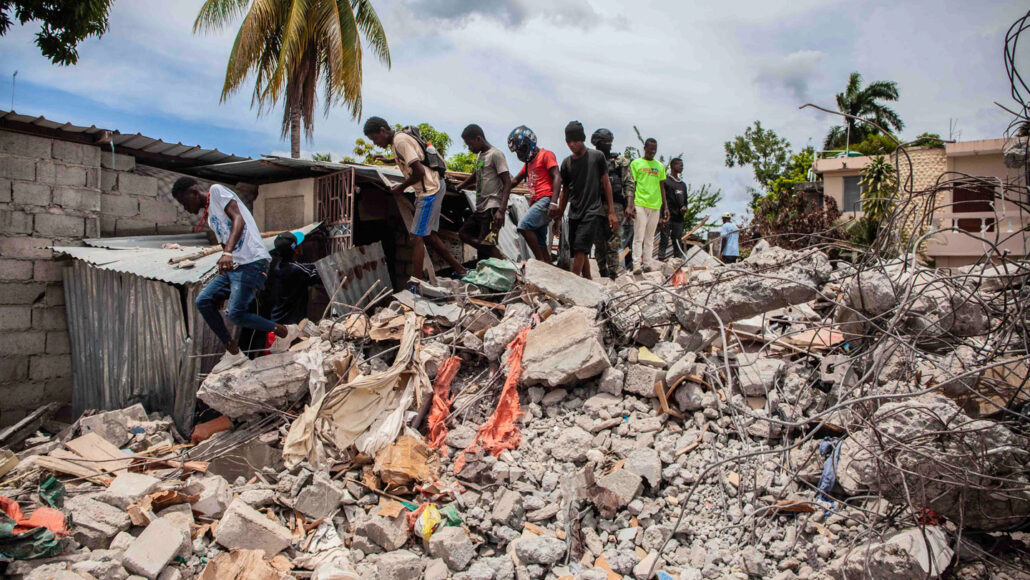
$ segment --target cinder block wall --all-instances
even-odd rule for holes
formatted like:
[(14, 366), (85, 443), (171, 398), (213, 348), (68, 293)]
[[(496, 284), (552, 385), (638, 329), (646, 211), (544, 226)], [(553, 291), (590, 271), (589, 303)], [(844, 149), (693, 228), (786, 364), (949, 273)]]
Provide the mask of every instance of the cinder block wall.
[(99, 147), (0, 130), (0, 427), (13, 423), (45, 402), (71, 402), (71, 361), (62, 280), (64, 263), (53, 259), (52, 245), (81, 245), (84, 237), (189, 232), (197, 218), (181, 211), (168, 194), (170, 184), (162, 191), (160, 184), (176, 174), (164, 179), (142, 173), (153, 168), (137, 167), (133, 157), (102, 151)]
[[(925, 214), (924, 209), (927, 199), (925, 195), (920, 195), (935, 187), (940, 176), (947, 171), (947, 156), (944, 148), (916, 147), (907, 149), (908, 157), (897, 152), (888, 159), (900, 170), (900, 180), (899, 187), (903, 189), (902, 196), (908, 195), (907, 188), (911, 187), (914, 203), (903, 226), (904, 230), (911, 235), (921, 235), (926, 228), (918, 228), (916, 224), (925, 223)], [(939, 191), (932, 205), (938, 207), (947, 202), (948, 194)], [(911, 174), (911, 183), (906, 182)]]

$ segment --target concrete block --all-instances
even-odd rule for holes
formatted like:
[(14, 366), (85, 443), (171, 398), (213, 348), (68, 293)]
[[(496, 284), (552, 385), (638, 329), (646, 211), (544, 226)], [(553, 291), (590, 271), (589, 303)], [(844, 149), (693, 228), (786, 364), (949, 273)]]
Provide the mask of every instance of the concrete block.
[(24, 381), (28, 378), (29, 356), (8, 356), (0, 357), (0, 383), (4, 383), (16, 381)]
[(158, 193), (158, 180), (154, 177), (125, 172), (118, 175), (118, 191), (122, 194), (132, 194), (152, 197), (156, 197)]
[(178, 217), (177, 203), (169, 202), (156, 198), (151, 198), (141, 197), (139, 200), (139, 212), (142, 219), (148, 220), (157, 223), (171, 223), (176, 221)]
[(30, 157), (43, 158), (51, 158), (52, 143), (51, 139), (25, 134), (6, 131), (0, 131), (0, 153)]
[(19, 305), (17, 306), (0, 306), (0, 330), (4, 331), (13, 330), (25, 330), (31, 327), (32, 308), (28, 305)]
[(55, 164), (55, 173), (53, 183), (57, 185), (61, 185), (79, 187), (84, 187), (86, 184), (86, 172), (85, 168), (76, 166), (69, 166), (61, 164)]
[(31, 380), (38, 381), (71, 376), (71, 356), (66, 354), (64, 355), (43, 355), (33, 356), (30, 360), (30, 371), (29, 375)]
[(567, 304), (592, 308), (596, 307), (609, 296), (608, 290), (602, 285), (575, 275), (569, 272), (537, 260), (529, 260), (525, 267), (525, 280), (527, 284)]
[(525, 510), (523, 504), (522, 496), (519, 492), (506, 489), (501, 495), (495, 504), (491, 514), (491, 519), (495, 522), (499, 523), (513, 529), (518, 530), (522, 528), (525, 521)]
[(28, 234), (33, 232), (33, 214), (14, 210), (0, 210), (0, 231), (9, 234)]
[(600, 329), (594, 322), (596, 312), (592, 309), (575, 307), (551, 317), (530, 331), (527, 337), (523, 360), (523, 372), (521, 380), (524, 385), (544, 384), (554, 387), (588, 379), (601, 373), (611, 366), (602, 341)]
[(2, 396), (4, 401), (4, 408), (0, 416), (6, 424), (9, 420), (10, 415), (8, 411), (21, 410), (34, 410), (44, 403), (44, 394), (42, 385), (37, 383), (28, 382), (20, 384), (0, 386), (0, 396)]
[(4, 157), (0, 159), (0, 176), (10, 179), (29, 181), (34, 181), (36, 176), (36, 165), (33, 159), (21, 157)]
[(86, 168), (86, 187), (92, 189), (96, 190), (100, 188), (100, 168)]
[(32, 279), (32, 273), (33, 269), (32, 262), (28, 261), (0, 258), (0, 281), (5, 281), (28, 280)]
[(619, 469), (597, 480), (597, 486), (606, 492), (605, 494), (612, 502), (608, 504), (617, 510), (628, 505), (642, 490), (642, 477), (625, 469)]
[(12, 187), (10, 179), (0, 179), (0, 203), (4, 203), (12, 201)]
[(92, 238), (99, 237), (100, 233), (100, 227), (99, 218), (96, 216), (91, 216), (84, 218), (85, 234), (85, 238)]
[(421, 559), (415, 554), (407, 550), (400, 550), (384, 554), (376, 560), (378, 573), (378, 577), (384, 580), (417, 580), (421, 577), (423, 568)]
[(119, 236), (153, 234), (156, 232), (156, 223), (138, 218), (119, 218), (116, 222), (115, 232)]
[(15, 237), (4, 237), (0, 238), (0, 257), (18, 259), (49, 259), (53, 257), (53, 253), (49, 246), (53, 243), (51, 239), (22, 236)]
[(294, 508), (312, 519), (318, 519), (326, 516), (338, 507), (345, 493), (345, 488), (324, 474), (320, 472), (315, 474), (312, 483), (304, 488), (297, 497)]
[(95, 432), (102, 437), (117, 447), (121, 447), (127, 443), (131, 437), (129, 423), (147, 421), (147, 415), (143, 405), (138, 403), (123, 409), (108, 411), (82, 417), (79, 422), (83, 433)]
[(50, 260), (35, 260), (33, 263), (33, 279), (37, 281), (48, 282), (59, 282), (63, 281), (63, 271), (66, 264)]
[(287, 547), (291, 541), (291, 533), (287, 528), (272, 520), (237, 498), (230, 505), (216, 528), (215, 539), (218, 543), (227, 548), (260, 549), (265, 551), (266, 557), (273, 557)]
[(454, 526), (444, 526), (436, 531), (432, 536), (429, 542), (428, 549), (429, 555), (434, 558), (442, 558), (450, 570), (455, 571), (464, 570), (469, 564), (476, 553), (473, 545), (467, 534), (462, 527)]
[(45, 348), (45, 332), (39, 331), (26, 331), (24, 332), (16, 332), (0, 333), (0, 351), (4, 356), (21, 355), (32, 355), (44, 352)]
[(52, 197), (53, 203), (67, 209), (71, 209), (90, 212), (100, 211), (101, 207), (101, 200), (100, 193), (97, 189), (93, 189), (76, 187), (55, 187), (52, 193)]
[(143, 474), (128, 472), (124, 472), (117, 475), (106, 490), (97, 499), (123, 509), (127, 508), (132, 502), (146, 494), (153, 492), (161, 481), (157, 478)]
[(122, 563), (126, 570), (153, 580), (157, 578), (160, 573), (179, 552), (184, 544), (190, 541), (188, 533), (184, 533), (182, 527), (171, 521), (163, 518), (157, 518), (149, 524), (124, 553)]
[(97, 146), (58, 140), (54, 140), (52, 147), (52, 157), (71, 164), (95, 166), (99, 165), (100, 150)]
[(119, 216), (130, 217), (138, 215), (139, 211), (138, 197), (119, 194), (105, 194), (101, 196), (101, 211), (104, 216)]
[(100, 153), (100, 163), (101, 167), (120, 171), (132, 171), (135, 167), (135, 158), (131, 156), (114, 153), (112, 157), (111, 151), (107, 150)]
[(48, 306), (64, 306), (65, 302), (65, 296), (63, 286), (51, 285), (46, 287), (44, 302)]
[(654, 384), (660, 380), (662, 375), (662, 371), (653, 367), (637, 364), (629, 364), (627, 367), (624, 385), (624, 390), (629, 393), (644, 397), (656, 397), (655, 393)]
[(46, 354), (66, 354), (70, 353), (70, 339), (68, 333), (65, 331), (46, 332)]
[(67, 376), (50, 379), (43, 383), (43, 389), (42, 402), (57, 402), (62, 403), (71, 402), (72, 394), (72, 376)]
[(355, 523), (354, 534), (358, 536), (364, 536), (387, 551), (397, 550), (406, 544), (408, 539), (408, 530), (405, 516), (401, 514), (395, 517), (387, 517), (378, 515), (378, 507), (366, 517)]
[(35, 180), (37, 183), (52, 184), (55, 182), (56, 176), (56, 165), (53, 161), (47, 160), (42, 160), (35, 163)]
[[(0, 304), (31, 304), (45, 296), (45, 285), (41, 283), (0, 283)], [(0, 270), (4, 267), (4, 261), (0, 260)]]
[(66, 331), (67, 327), (67, 314), (65, 308), (61, 307), (54, 307), (38, 308), (33, 308), (32, 315), (32, 327), (39, 330), (49, 330)]
[(85, 231), (83, 218), (78, 216), (50, 213), (40, 213), (35, 216), (35, 228), (37, 233), (44, 236), (81, 238)]
[(108, 193), (116, 191), (117, 187), (117, 182), (118, 172), (107, 169), (100, 169), (100, 189), (104, 192)]
[(216, 475), (210, 475), (194, 481), (196, 488), (191, 484), (189, 493), (200, 495), (198, 501), (193, 504), (192, 509), (199, 514), (216, 519), (222, 516), (226, 509), (233, 499), (233, 495), (228, 483), (223, 477)]
[(115, 236), (117, 217), (101, 214), (99, 222), (100, 222), (100, 229), (102, 236), (107, 237)]
[(49, 206), (51, 199), (51, 187), (45, 184), (16, 181), (12, 183), (12, 199), (14, 204), (44, 206)]
[(72, 537), (81, 544), (92, 550), (107, 549), (115, 536), (128, 530), (131, 525), (130, 518), (124, 510), (89, 497), (79, 496), (68, 496), (64, 506), (66, 511), (71, 517), (73, 523), (72, 532)]
[(763, 396), (773, 389), (776, 381), (786, 363), (782, 360), (764, 357), (754, 353), (738, 353), (736, 358), (738, 367), (739, 388), (745, 396)]

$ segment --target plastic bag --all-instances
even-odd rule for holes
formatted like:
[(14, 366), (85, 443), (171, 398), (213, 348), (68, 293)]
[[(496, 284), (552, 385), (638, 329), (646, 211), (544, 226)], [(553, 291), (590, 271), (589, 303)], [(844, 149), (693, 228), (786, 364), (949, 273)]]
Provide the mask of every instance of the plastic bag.
[(416, 520), (414, 528), (416, 532), (423, 538), (425, 542), (429, 542), (430, 538), (442, 521), (442, 517), (440, 512), (437, 508), (435, 504), (428, 504)]
[(513, 287), (517, 276), (517, 267), (509, 260), (494, 258), (488, 258), (478, 262), (475, 270), (469, 272), (461, 281), (483, 287), (500, 292), (507, 292)]

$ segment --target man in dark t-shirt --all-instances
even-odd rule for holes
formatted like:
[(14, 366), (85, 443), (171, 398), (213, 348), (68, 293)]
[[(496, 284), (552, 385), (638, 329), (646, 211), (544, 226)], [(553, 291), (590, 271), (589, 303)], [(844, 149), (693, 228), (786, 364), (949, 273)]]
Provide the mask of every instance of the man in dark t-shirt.
[(659, 259), (664, 260), (666, 251), (671, 241), (673, 256), (685, 259), (686, 255), (682, 243), (684, 224), (684, 215), (687, 205), (687, 187), (681, 176), (683, 168), (683, 160), (677, 157), (670, 161), (670, 171), (666, 179), (661, 182), (665, 193), (666, 209), (669, 215), (669, 220), (660, 231), (659, 252)]
[(571, 155), (563, 160), (560, 169), (562, 185), (559, 205), (551, 208), (551, 218), (560, 219), (568, 205), (569, 211), (569, 226), (568, 237), (573, 258), (571, 273), (591, 279), (588, 256), (595, 244), (599, 252), (604, 251), (604, 244), (611, 230), (619, 226), (614, 210), (612, 192), (607, 172), (607, 161), (604, 154), (599, 151), (587, 148), (585, 144), (586, 138), (583, 125), (577, 121), (571, 121), (565, 129), (566, 139)]

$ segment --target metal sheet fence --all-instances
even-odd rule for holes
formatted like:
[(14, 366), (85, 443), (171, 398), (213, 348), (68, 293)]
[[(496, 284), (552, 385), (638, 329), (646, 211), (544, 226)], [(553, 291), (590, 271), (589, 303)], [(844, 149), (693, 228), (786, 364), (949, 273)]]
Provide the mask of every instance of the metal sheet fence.
[[(354, 305), (378, 279), (381, 283), (373, 294), (383, 289), (392, 289), (391, 281), (384, 252), (381, 243), (377, 242), (373, 244), (346, 249), (336, 252), (316, 262), (315, 267), (327, 291), (335, 294), (332, 298), (333, 302)], [(336, 316), (343, 313), (341, 309), (335, 306), (331, 309)], [(346, 280), (341, 284), (345, 276)]]

